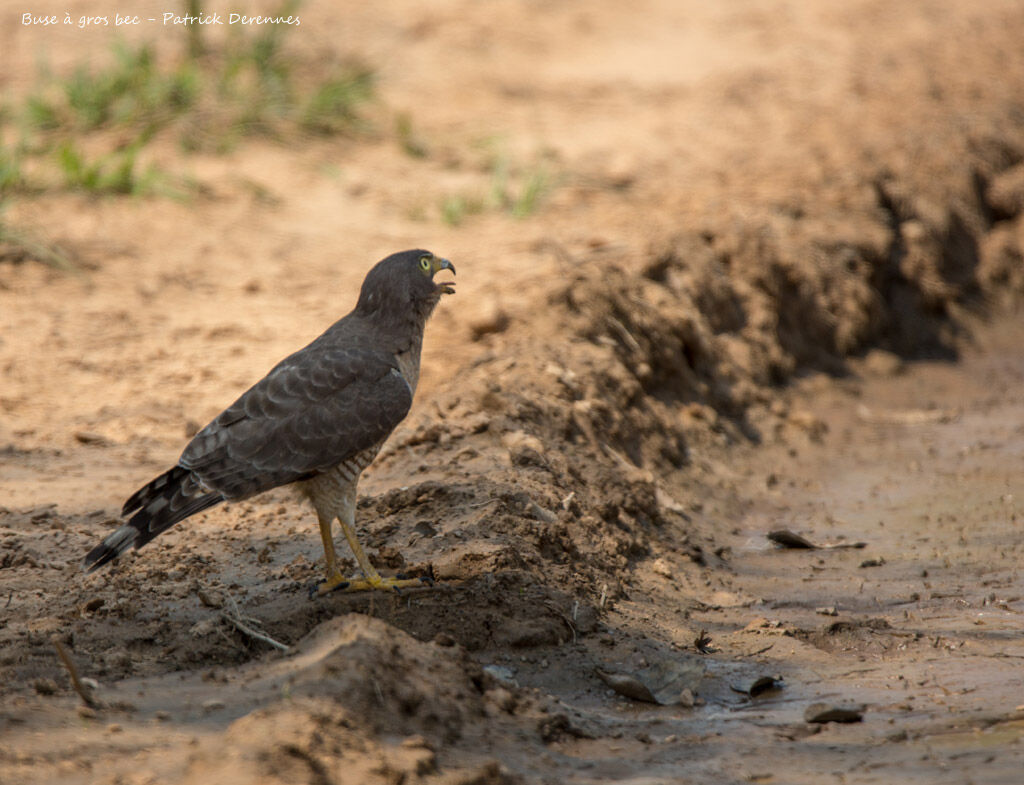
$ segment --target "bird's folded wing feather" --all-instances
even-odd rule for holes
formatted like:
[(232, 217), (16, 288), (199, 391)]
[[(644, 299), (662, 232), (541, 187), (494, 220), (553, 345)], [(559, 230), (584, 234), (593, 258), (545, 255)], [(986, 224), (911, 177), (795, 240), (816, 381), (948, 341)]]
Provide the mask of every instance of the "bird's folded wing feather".
[(194, 437), (181, 456), (179, 464), (193, 472), (207, 489), (221, 492), (226, 498), (237, 499), (306, 477), (332, 467), (382, 442), (408, 413), (412, 400), (412, 390), (400, 373), (393, 356), (372, 350), (323, 347), (313, 345), (287, 358)]

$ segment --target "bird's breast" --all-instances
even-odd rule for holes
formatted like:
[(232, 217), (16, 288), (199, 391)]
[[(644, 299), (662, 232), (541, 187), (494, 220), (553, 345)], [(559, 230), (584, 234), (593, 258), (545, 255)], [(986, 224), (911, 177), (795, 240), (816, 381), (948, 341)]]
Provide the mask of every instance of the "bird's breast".
[(412, 393), (415, 393), (419, 377), (421, 348), (422, 340), (414, 341), (407, 351), (400, 352), (395, 355), (399, 370), (402, 376), (408, 384)]
[(342, 499), (354, 493), (357, 482), (363, 470), (374, 460), (381, 447), (380, 443), (351, 457), (344, 461), (302, 482), (301, 489), (314, 503), (318, 507), (329, 507), (333, 500)]

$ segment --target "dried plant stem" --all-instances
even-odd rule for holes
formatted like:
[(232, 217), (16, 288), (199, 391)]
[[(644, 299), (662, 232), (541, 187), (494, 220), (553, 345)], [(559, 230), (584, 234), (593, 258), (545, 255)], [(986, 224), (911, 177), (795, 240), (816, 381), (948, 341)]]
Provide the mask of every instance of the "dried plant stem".
[(62, 662), (69, 674), (74, 689), (78, 694), (86, 705), (94, 709), (99, 708), (100, 704), (93, 696), (91, 692), (81, 680), (76, 667), (71, 658), (70, 655), (57, 635), (53, 635), (51, 640)]

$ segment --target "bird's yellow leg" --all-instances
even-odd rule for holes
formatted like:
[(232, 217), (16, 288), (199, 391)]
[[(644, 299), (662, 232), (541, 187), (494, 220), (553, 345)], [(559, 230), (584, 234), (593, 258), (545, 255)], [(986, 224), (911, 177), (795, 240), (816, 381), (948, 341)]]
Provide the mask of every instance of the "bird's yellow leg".
[(431, 584), (429, 579), (415, 578), (382, 577), (370, 562), (358, 540), (354, 527), (354, 504), (347, 505), (339, 519), (339, 523), (362, 572), (362, 577), (345, 578), (337, 569), (337, 558), (334, 550), (330, 519), (318, 514), (327, 565), (327, 580), (316, 587), (316, 593), (321, 596), (331, 592), (353, 592), (373, 590), (396, 591), (404, 588), (421, 587)]
[(375, 587), (382, 579), (377, 570), (373, 567), (359, 542), (353, 525), (345, 521), (344, 518), (339, 518), (339, 522), (353, 554), (365, 579)]
[(324, 594), (338, 587), (347, 581), (338, 569), (336, 552), (334, 546), (331, 528), (332, 524), (332, 517), (324, 514), (317, 510), (320, 531), (325, 557), (327, 578), (325, 582), (316, 586), (317, 594)]

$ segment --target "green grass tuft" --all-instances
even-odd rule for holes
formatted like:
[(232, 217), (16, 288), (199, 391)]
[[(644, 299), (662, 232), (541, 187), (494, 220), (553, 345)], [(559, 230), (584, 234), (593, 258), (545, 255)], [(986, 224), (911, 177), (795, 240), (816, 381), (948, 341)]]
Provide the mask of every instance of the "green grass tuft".
[(487, 211), (503, 212), (517, 219), (525, 219), (536, 212), (546, 196), (555, 185), (543, 163), (536, 163), (523, 168), (513, 166), (506, 155), (488, 155), (486, 163), (490, 179), (485, 196), (471, 193), (447, 194), (440, 201), (441, 218), (449, 226), (458, 226), (469, 216)]
[(483, 212), (486, 206), (484, 200), (478, 197), (462, 195), (450, 195), (442, 198), (440, 205), (442, 220), (449, 226), (459, 226), (467, 216)]
[(360, 122), (358, 111), (359, 105), (369, 100), (373, 92), (373, 74), (368, 70), (356, 69), (329, 79), (317, 88), (306, 101), (301, 118), (301, 124), (306, 130), (324, 134), (344, 133), (358, 126)]

